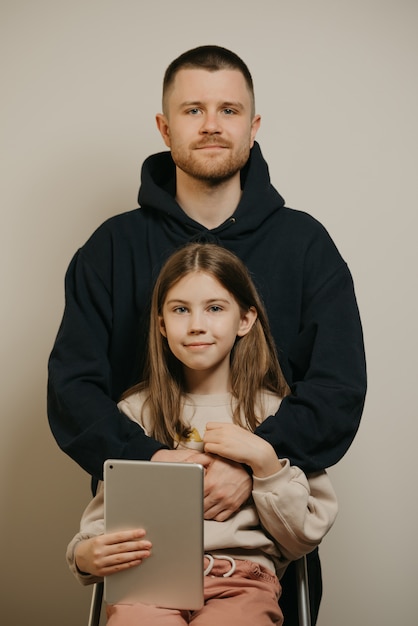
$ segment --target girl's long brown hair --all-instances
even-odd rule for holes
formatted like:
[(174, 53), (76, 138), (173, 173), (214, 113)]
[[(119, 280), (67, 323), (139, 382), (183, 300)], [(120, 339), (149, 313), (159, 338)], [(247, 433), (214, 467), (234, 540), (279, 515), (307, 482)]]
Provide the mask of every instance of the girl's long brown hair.
[(243, 314), (252, 306), (257, 312), (257, 318), (251, 330), (244, 337), (238, 337), (231, 353), (231, 391), (235, 399), (233, 417), (235, 423), (243, 425), (243, 415), (246, 427), (253, 431), (260, 422), (256, 405), (260, 390), (265, 389), (284, 397), (290, 392), (281, 370), (274, 341), (271, 334), (266, 312), (248, 271), (243, 263), (231, 252), (213, 243), (192, 243), (178, 250), (167, 260), (160, 273), (153, 291), (150, 319), (150, 329), (146, 367), (143, 381), (123, 394), (122, 399), (137, 391), (146, 390), (145, 404), (150, 413), (153, 426), (151, 434), (155, 439), (170, 446), (189, 435), (189, 426), (182, 421), (184, 392), (186, 393), (182, 364), (171, 352), (167, 340), (160, 332), (159, 320), (168, 291), (183, 277), (195, 271), (205, 272), (217, 280), (235, 299)]

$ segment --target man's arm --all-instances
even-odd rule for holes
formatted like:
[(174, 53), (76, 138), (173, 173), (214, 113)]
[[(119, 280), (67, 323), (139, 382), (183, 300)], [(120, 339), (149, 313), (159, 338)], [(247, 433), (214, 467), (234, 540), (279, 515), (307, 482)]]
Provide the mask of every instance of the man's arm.
[[(99, 271), (82, 251), (76, 254), (67, 271), (65, 285), (66, 304), (62, 322), (49, 361), (48, 398), (48, 418), (52, 432), (62, 450), (94, 477), (101, 479), (104, 461), (109, 458), (121, 458), (149, 460), (156, 451), (165, 446), (145, 435), (138, 425), (119, 412), (116, 402), (119, 398), (112, 399), (112, 386), (116, 377), (121, 372), (113, 372), (109, 358), (110, 347), (114, 326), (113, 296), (110, 292), (111, 279), (110, 254), (101, 241), (100, 250), (104, 259)], [(120, 393), (131, 383), (126, 382)]]
[(307, 259), (306, 285), (299, 334), (289, 349), (288, 360), (290, 376), (291, 395), (283, 399), (276, 415), (269, 417), (254, 431), (272, 444), (280, 458), (288, 458), (290, 462), (308, 473), (323, 469), (337, 463), (348, 449), (358, 429), (364, 404), (366, 389), (366, 370), (362, 330), (351, 275), (344, 262), (320, 285), (315, 277), (325, 274), (317, 268), (318, 261)]

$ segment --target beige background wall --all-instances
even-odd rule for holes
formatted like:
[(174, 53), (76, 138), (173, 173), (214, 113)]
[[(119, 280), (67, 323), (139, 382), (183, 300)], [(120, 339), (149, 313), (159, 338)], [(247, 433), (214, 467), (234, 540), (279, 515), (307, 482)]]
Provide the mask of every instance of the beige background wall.
[(1, 361), (0, 476), (1, 486), (0, 613), (3, 624), (25, 626), (34, 623), (67, 626), (85, 623), (90, 591), (79, 587), (66, 568), (63, 554), (89, 496), (88, 477), (58, 449), (48, 429), (45, 408), (46, 364), (63, 309), (63, 277), (73, 252), (107, 216), (135, 207), (141, 162), (150, 153), (164, 148), (152, 120), (160, 107), (160, 83), (165, 66), (178, 54), (195, 45), (215, 43), (232, 48), (247, 61), (255, 79), (258, 112), (264, 117), (259, 139), (275, 184), (290, 206), (313, 213), (328, 228), (354, 274), (367, 345), (370, 388), (363, 423), (354, 444), (342, 462), (331, 472), (342, 505), (339, 519), (322, 547), (325, 593), (319, 626), (413, 624), (416, 618), (417, 540), (417, 367), (417, 260), (416, 227), (418, 134), (417, 117), (418, 2), (414, 0), (270, 0), (198, 3), (190, 0), (147, 2), (140, 0), (0, 0), (1, 125)]

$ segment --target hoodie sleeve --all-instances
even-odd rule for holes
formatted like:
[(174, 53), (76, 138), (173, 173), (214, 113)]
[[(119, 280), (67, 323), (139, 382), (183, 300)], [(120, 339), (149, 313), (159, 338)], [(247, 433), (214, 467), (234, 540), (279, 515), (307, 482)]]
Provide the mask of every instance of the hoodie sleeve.
[(338, 508), (336, 496), (328, 476), (325, 471), (316, 473), (308, 477), (298, 468), (292, 465), (286, 460), (285, 465), (279, 472), (266, 478), (253, 477), (253, 498), (263, 527), (277, 543), (284, 558), (289, 561), (295, 560), (312, 551), (322, 540), (334, 523)]
[[(366, 392), (366, 370), (362, 328), (351, 273), (324, 229), (317, 224), (310, 242), (305, 248), (297, 249), (292, 258), (298, 267), (292, 275), (289, 267), (287, 281), (277, 285), (279, 293), (297, 294), (298, 301), (292, 302), (293, 320), (288, 316), (293, 327), (285, 327), (282, 331), (283, 342), (287, 342), (284, 358), (284, 371), (291, 388), (291, 394), (283, 400), (277, 413), (267, 418), (258, 428), (256, 432), (272, 444), (280, 458), (289, 458), (291, 463), (310, 473), (330, 467), (341, 459), (351, 444), (359, 426)], [(281, 347), (279, 335), (278, 339), (279, 353)]]
[[(121, 392), (134, 382), (126, 383), (133, 358), (127, 354), (126, 346), (117, 334), (121, 327), (136, 328), (138, 322), (134, 305), (128, 300), (126, 307), (133, 319), (124, 317), (116, 329), (114, 299), (111, 288), (113, 283), (122, 284), (128, 297), (119, 299), (125, 301), (131, 297), (130, 283), (124, 286), (122, 277), (112, 275), (113, 249), (105, 228), (101, 229), (92, 239), (90, 243), (76, 253), (67, 270), (65, 282), (66, 303), (63, 317), (49, 361), (48, 396), (48, 418), (52, 432), (60, 447), (84, 469), (91, 475), (101, 480), (104, 461), (108, 458), (124, 458), (149, 460), (156, 451), (165, 446), (146, 436), (138, 425), (119, 412), (116, 403)], [(119, 350), (117, 358), (109, 359), (112, 351)], [(118, 377), (123, 382), (118, 390), (115, 381)], [(129, 344), (136, 343), (132, 337)]]

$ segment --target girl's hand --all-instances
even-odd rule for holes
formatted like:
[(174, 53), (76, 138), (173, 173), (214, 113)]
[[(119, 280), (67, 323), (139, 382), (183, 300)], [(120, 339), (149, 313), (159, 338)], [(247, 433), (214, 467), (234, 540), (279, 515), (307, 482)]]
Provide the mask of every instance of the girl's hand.
[(276, 454), (273, 448), (266, 440), (238, 425), (229, 423), (207, 422), (206, 429), (203, 439), (205, 452), (218, 455), (240, 463), (245, 463), (251, 467), (255, 476), (260, 478), (269, 476), (279, 471), (283, 467)]
[(99, 577), (103, 577), (139, 565), (144, 559), (149, 557), (152, 545), (150, 541), (143, 539), (146, 533), (143, 529), (131, 530), (104, 534), (81, 541), (76, 547), (75, 554), (75, 559), (77, 567), (81, 572), (91, 574)]

